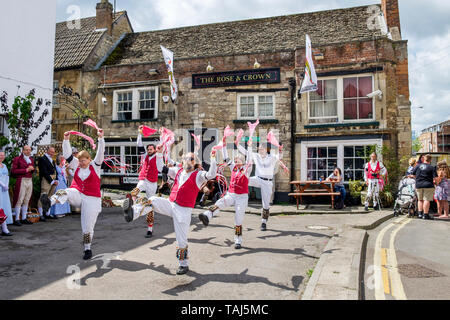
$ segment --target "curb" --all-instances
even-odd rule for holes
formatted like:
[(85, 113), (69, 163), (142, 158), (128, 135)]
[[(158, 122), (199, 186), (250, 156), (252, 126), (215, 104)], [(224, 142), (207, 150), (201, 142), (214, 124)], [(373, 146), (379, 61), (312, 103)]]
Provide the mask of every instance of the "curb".
[(324, 249), (316, 265), (303, 294), (300, 300), (364, 300), (364, 278), (366, 251), (368, 239), (368, 235), (367, 230), (371, 230), (377, 227), (384, 222), (392, 218), (394, 215), (391, 212), (377, 219), (369, 225), (346, 225), (337, 230)]

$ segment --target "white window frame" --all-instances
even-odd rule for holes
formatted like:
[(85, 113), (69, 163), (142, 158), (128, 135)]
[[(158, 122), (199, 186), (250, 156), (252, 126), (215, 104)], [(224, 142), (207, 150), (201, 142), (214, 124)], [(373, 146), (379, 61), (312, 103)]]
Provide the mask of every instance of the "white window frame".
[[(237, 95), (237, 119), (244, 120), (265, 119), (275, 119), (276, 111), (276, 102), (275, 95), (276, 94), (267, 92), (267, 93), (261, 92), (263, 93), (253, 93), (249, 92), (251, 93), (241, 93)], [(268, 116), (260, 117), (259, 114), (259, 97), (262, 96), (271, 96), (273, 101), (273, 114), (272, 116)], [(253, 97), (255, 102), (255, 116), (253, 117), (242, 117), (241, 114), (241, 97)]]
[[(348, 78), (371, 77), (372, 79), (372, 93), (375, 89), (374, 76), (372, 73), (364, 73), (360, 74), (337, 76), (321, 77), (317, 80), (337, 80), (337, 104), (338, 122), (321, 123), (316, 124), (333, 124), (339, 123), (372, 122), (376, 120), (376, 101), (374, 96), (372, 99), (373, 115), (372, 119), (356, 119), (344, 120), (344, 90), (343, 85), (344, 79)], [(307, 104), (308, 124), (315, 124), (317, 123), (310, 123), (309, 119), (325, 119), (330, 117), (311, 117), (310, 112), (310, 105), (311, 101), (310, 99), (310, 95), (308, 92)]]
[[(366, 140), (347, 140), (325, 141), (311, 141), (301, 143), (301, 180), (306, 182), (307, 178), (307, 161), (308, 157), (307, 150), (308, 148), (319, 147), (337, 147), (338, 149), (337, 161), (338, 167), (344, 170), (344, 146), (364, 146), (377, 145), (380, 149), (383, 144), (383, 139), (368, 139)], [(382, 161), (382, 155), (379, 155), (379, 160)]]
[(113, 93), (113, 116), (112, 121), (119, 121), (118, 116), (118, 110), (117, 106), (118, 100), (118, 93), (132, 92), (132, 120), (119, 120), (122, 121), (127, 121), (140, 120), (140, 111), (139, 107), (140, 91), (155, 90), (155, 119), (142, 119), (145, 120), (155, 120), (158, 118), (159, 102), (159, 86), (151, 86), (149, 87), (139, 87), (131, 88), (116, 90)]
[(2, 115), (0, 115), (0, 134), (2, 135), (6, 135), (5, 128), (6, 128), (5, 123), (5, 117)]
[[(340, 84), (339, 82), (340, 82), (338, 78), (334, 77), (325, 77), (318, 79), (318, 81), (335, 80), (336, 80), (336, 86), (337, 94), (336, 98), (337, 104), (337, 122), (328, 122), (331, 123), (336, 123), (340, 122), (340, 117), (339, 100), (340, 98), (339, 93), (341, 89), (342, 91), (342, 80)], [(310, 114), (311, 109), (310, 111), (311, 102), (318, 101), (322, 101), (320, 100), (311, 100), (310, 98), (310, 94), (308, 91), (308, 119), (318, 120), (321, 119), (327, 119), (331, 118), (330, 116), (318, 117), (312, 117)], [(314, 123), (317, 124), (323, 124), (321, 123)]]
[(58, 88), (59, 90), (59, 80), (54, 80), (53, 83), (52, 101), (52, 107), (55, 109), (59, 109), (60, 107), (59, 102), (58, 104), (56, 97), (59, 95), (54, 93), (55, 89)]

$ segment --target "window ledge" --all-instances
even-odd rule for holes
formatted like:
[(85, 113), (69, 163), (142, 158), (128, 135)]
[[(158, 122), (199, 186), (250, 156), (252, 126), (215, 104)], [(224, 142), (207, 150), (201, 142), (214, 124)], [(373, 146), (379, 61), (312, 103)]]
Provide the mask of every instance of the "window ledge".
[[(260, 119), (259, 122), (260, 124), (264, 124), (279, 123), (279, 120), (277, 119)], [(232, 123), (242, 123), (253, 122), (257, 120), (255, 119), (236, 119), (232, 121), (234, 122)]]
[(381, 122), (375, 121), (371, 121), (373, 122), (354, 122), (344, 123), (324, 124), (319, 124), (305, 125), (304, 127), (305, 129), (324, 128), (329, 128), (344, 127), (348, 127), (361, 126), (359, 127), (366, 126), (379, 126)]
[(127, 123), (144, 122), (156, 122), (159, 120), (157, 119), (135, 119), (131, 120), (112, 120), (111, 123)]

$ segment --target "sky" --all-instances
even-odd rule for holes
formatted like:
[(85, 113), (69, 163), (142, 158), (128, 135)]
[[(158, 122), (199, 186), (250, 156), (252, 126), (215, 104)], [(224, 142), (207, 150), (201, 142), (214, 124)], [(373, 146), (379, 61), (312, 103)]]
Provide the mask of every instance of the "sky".
[[(408, 40), (410, 88), (412, 107), (412, 129), (419, 133), (424, 128), (450, 119), (450, 0), (399, 0), (401, 26), (403, 39)], [(219, 22), (258, 18), (342, 8), (380, 3), (382, 0), (320, 0), (316, 1), (304, 0), (151, 0), (116, 0), (116, 11), (126, 10), (135, 32), (149, 31)], [(101, 0), (57, 0), (57, 22), (71, 20), (75, 12), (71, 6), (76, 5), (82, 18), (86, 17), (95, 16), (95, 4)], [(114, 0), (109, 1), (114, 4)]]

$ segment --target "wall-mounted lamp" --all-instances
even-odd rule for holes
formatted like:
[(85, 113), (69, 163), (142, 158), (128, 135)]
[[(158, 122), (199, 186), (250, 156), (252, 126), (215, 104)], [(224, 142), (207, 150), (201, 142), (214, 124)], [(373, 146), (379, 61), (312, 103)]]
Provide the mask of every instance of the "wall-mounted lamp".
[(257, 60), (255, 57), (255, 62), (253, 68), (255, 69), (259, 69), (261, 67), (260, 62), (259, 64)]
[(208, 65), (206, 69), (207, 72), (209, 72), (213, 71), (214, 67), (212, 67), (210, 61), (208, 61)]

